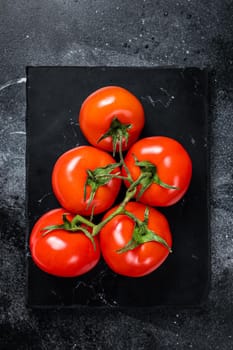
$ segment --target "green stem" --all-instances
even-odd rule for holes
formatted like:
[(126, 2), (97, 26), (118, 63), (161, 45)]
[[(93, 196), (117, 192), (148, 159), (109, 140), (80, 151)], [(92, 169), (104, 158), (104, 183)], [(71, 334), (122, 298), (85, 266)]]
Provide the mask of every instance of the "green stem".
[(106, 224), (116, 216), (122, 214), (124, 212), (124, 208), (123, 208), (119, 206), (115, 211), (104, 220), (98, 224), (93, 228), (92, 235), (93, 237), (97, 235)]
[(127, 190), (126, 195), (124, 199), (120, 205), (120, 208), (121, 206), (124, 210), (125, 205), (133, 198), (136, 192), (136, 187), (132, 189), (128, 188), (130, 189)]
[(92, 235), (89, 231), (82, 227), (79, 227), (79, 230), (83, 232), (91, 241), (93, 245), (94, 249), (95, 251), (96, 249), (96, 245), (94, 239)]
[(140, 184), (141, 184), (142, 180), (146, 179), (147, 178), (147, 174), (146, 173), (142, 173), (138, 178), (139, 179), (137, 179), (130, 185), (129, 190), (133, 190), (134, 189)]
[(74, 226), (80, 223), (82, 223), (90, 227), (94, 228), (96, 225), (87, 219), (81, 216), (81, 215), (77, 215), (73, 218), (72, 222), (72, 226)]
[(128, 189), (126, 193), (126, 195), (124, 199), (114, 212), (113, 212), (104, 220), (98, 224), (94, 227), (93, 226), (92, 236), (94, 236), (98, 234), (104, 226), (116, 216), (125, 213), (125, 205), (132, 199), (135, 194), (136, 190), (136, 188), (135, 187), (132, 191)]
[(155, 174), (154, 178), (154, 182), (161, 186), (162, 187), (166, 189), (173, 189), (178, 190), (179, 188), (175, 186), (170, 185), (165, 183), (159, 178), (158, 174)]
[(139, 225), (143, 224), (142, 223), (142, 221), (138, 219), (135, 215), (130, 212), (126, 210), (124, 210), (124, 214), (126, 215), (132, 219), (133, 219), (133, 221)]
[(127, 174), (127, 178), (126, 180), (131, 183), (133, 183), (133, 179), (132, 178), (129, 170), (124, 160), (122, 148), (123, 138), (121, 134), (119, 144), (119, 151), (120, 161), (125, 170)]
[(101, 177), (109, 177), (110, 180), (114, 178), (120, 179), (128, 181), (129, 181), (131, 180), (127, 177), (126, 177), (119, 175), (112, 173), (114, 174), (104, 175), (99, 175), (98, 178)]

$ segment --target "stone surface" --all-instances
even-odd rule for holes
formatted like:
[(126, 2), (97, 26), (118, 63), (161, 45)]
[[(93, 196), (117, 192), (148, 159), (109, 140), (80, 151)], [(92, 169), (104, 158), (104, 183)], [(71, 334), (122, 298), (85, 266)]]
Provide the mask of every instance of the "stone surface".
[[(216, 1), (202, 0), (163, 1), (145, 0), (126, 1), (120, 0), (78, 0), (70, 1), (2, 0), (0, 4), (0, 46), (1, 52), (0, 79), (0, 220), (1, 243), (0, 266), (0, 349), (8, 349), (140, 349), (233, 349), (233, 233), (232, 229), (233, 219), (232, 199), (233, 195), (233, 160), (232, 156), (233, 134), (232, 109), (233, 103), (233, 21), (233, 4), (231, 0)], [(212, 272), (211, 289), (207, 303), (200, 309), (169, 309), (120, 311), (108, 310), (29, 310), (24, 305), (25, 280), (25, 166), (25, 65), (130, 65), (151, 66), (168, 65), (210, 67), (214, 70), (211, 87), (212, 99), (210, 132), (211, 140), (211, 189), (210, 194), (211, 216), (211, 266)]]

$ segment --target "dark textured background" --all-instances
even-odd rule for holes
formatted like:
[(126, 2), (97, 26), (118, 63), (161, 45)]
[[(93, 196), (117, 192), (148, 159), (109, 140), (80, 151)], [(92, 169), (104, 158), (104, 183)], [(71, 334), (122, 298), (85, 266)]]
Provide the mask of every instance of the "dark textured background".
[[(179, 1), (127, 0), (76, 0), (72, 1), (52, 0), (0, 0), (0, 185), (1, 189), (0, 196), (1, 253), (0, 258), (0, 349), (7, 349), (140, 349), (233, 349), (233, 211), (232, 207), (233, 187), (233, 120), (232, 116), (233, 102), (233, 21), (233, 0), (185, 0)], [(131, 65), (150, 66), (167, 65), (211, 67), (216, 71), (212, 81), (211, 144), (211, 189), (210, 204), (211, 208), (212, 278), (208, 302), (200, 309), (157, 309), (151, 312), (102, 310), (49, 310), (34, 311), (26, 308), (24, 296), (25, 288), (25, 147), (25, 65)]]

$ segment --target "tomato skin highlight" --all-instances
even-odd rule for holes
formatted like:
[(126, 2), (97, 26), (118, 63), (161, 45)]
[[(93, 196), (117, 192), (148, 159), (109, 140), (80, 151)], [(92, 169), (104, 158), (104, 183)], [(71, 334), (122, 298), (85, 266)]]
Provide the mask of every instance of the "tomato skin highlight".
[[(125, 162), (134, 181), (141, 175), (141, 169), (135, 163), (135, 157), (140, 161), (148, 161), (155, 165), (160, 180), (169, 185), (177, 187), (175, 189), (166, 189), (155, 183), (151, 184), (149, 188), (145, 191), (139, 199), (140, 202), (153, 206), (169, 206), (178, 202), (185, 194), (189, 187), (192, 175), (192, 162), (190, 156), (181, 144), (172, 138), (161, 136), (154, 136), (150, 137), (144, 138), (135, 143), (130, 149), (126, 155)], [(124, 167), (122, 170), (122, 175), (127, 176)], [(125, 180), (125, 185), (129, 188), (129, 183)], [(139, 192), (140, 186), (138, 186), (138, 190), (136, 196)]]
[[(81, 275), (91, 270), (98, 262), (100, 258), (100, 249), (97, 237), (94, 237), (96, 247), (95, 251), (91, 240), (84, 235), (81, 231), (76, 233), (71, 233), (61, 229), (57, 229), (50, 232), (43, 236), (42, 235), (44, 231), (42, 229), (51, 225), (62, 224), (62, 214), (66, 213), (65, 209), (59, 208), (50, 211), (43, 215), (35, 224), (30, 235), (29, 245), (33, 261), (40, 269), (49, 274), (61, 277), (73, 277)], [(67, 218), (72, 221), (73, 215), (68, 214)]]
[[(103, 258), (109, 267), (116, 273), (130, 277), (139, 277), (144, 276), (152, 272), (160, 266), (166, 259), (169, 253), (168, 249), (161, 244), (156, 242), (146, 242), (130, 251), (119, 253), (116, 251), (122, 248), (131, 240), (133, 232), (134, 226), (133, 220), (124, 214), (122, 214), (115, 217), (104, 226), (100, 233), (100, 245)], [(172, 242), (172, 238), (168, 222), (164, 215), (155, 209), (153, 208), (149, 208), (149, 218), (148, 227), (163, 238), (171, 248)], [(132, 213), (143, 222), (146, 206), (140, 203), (134, 202), (130, 202), (126, 205), (126, 209)], [(107, 212), (103, 219), (109, 216), (115, 208), (113, 208)]]
[(131, 127), (128, 131), (129, 136), (127, 144), (123, 139), (122, 149), (125, 150), (129, 148), (138, 138), (144, 126), (145, 120), (144, 111), (141, 103), (130, 91), (118, 86), (109, 86), (98, 89), (86, 98), (81, 107), (79, 115), (79, 124), (82, 132), (91, 145), (102, 149), (111, 152), (113, 151), (112, 141), (112, 137), (107, 137), (99, 142), (99, 140), (109, 129), (112, 121), (116, 117), (122, 124), (131, 124)]
[[(91, 146), (79, 146), (66, 152), (59, 157), (54, 166), (52, 174), (52, 187), (55, 195), (61, 206), (71, 213), (78, 213), (82, 215), (91, 215), (93, 205), (94, 207), (94, 213), (97, 214), (104, 212), (112, 206), (120, 190), (121, 180), (115, 178), (110, 180), (107, 184), (102, 186), (97, 189), (95, 196), (89, 207), (88, 206), (88, 201), (90, 194), (90, 187), (87, 186), (86, 200), (84, 200), (84, 189), (87, 176), (87, 170), (95, 170), (96, 168), (103, 167), (109, 164), (115, 164), (116, 162), (113, 157), (106, 152), (95, 148)], [(113, 174), (120, 171), (119, 166), (112, 171)]]

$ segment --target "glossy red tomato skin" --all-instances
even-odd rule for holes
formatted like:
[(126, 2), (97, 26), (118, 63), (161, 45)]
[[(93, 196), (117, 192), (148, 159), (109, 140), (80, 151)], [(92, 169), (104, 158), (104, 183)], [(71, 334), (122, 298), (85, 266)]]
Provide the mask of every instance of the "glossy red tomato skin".
[[(153, 183), (144, 193), (140, 198), (139, 201), (150, 206), (169, 206), (178, 202), (185, 194), (189, 187), (192, 175), (192, 162), (190, 156), (181, 144), (174, 139), (162, 136), (154, 136), (150, 137), (144, 138), (134, 144), (128, 152), (125, 158), (125, 162), (134, 181), (141, 175), (141, 171), (139, 167), (135, 165), (135, 160), (134, 155), (140, 161), (149, 161), (156, 166), (158, 175), (161, 181), (169, 185), (174, 186), (178, 189), (166, 189), (157, 184)], [(125, 177), (126, 173), (123, 168), (122, 172)], [(128, 187), (130, 183), (125, 182), (126, 186)], [(139, 186), (138, 188), (137, 194), (139, 191)]]
[(111, 152), (113, 150), (112, 143), (112, 138), (108, 137), (98, 142), (101, 136), (105, 134), (109, 130), (112, 120), (116, 117), (122, 124), (131, 124), (132, 126), (129, 130), (129, 136), (128, 143), (123, 142), (122, 148), (125, 150), (129, 148), (138, 138), (143, 128), (145, 120), (144, 111), (141, 103), (130, 91), (118, 86), (109, 86), (98, 89), (86, 98), (81, 107), (79, 115), (79, 124), (82, 132), (91, 145)]
[[(52, 187), (55, 195), (61, 206), (71, 213), (78, 213), (82, 215), (90, 215), (92, 211), (92, 206), (94, 206), (94, 213), (97, 214), (102, 213), (112, 206), (120, 190), (121, 180), (115, 178), (109, 181), (108, 184), (99, 187), (90, 206), (87, 208), (88, 201), (90, 194), (90, 187), (87, 185), (87, 190), (86, 201), (84, 201), (84, 188), (87, 177), (87, 169), (91, 170), (95, 170), (96, 168), (105, 166), (109, 164), (116, 163), (112, 156), (108, 153), (90, 146), (79, 146), (66, 152), (59, 157), (54, 166), (52, 174)], [(114, 173), (118, 172), (121, 170), (118, 167), (111, 172)]]
[[(73, 277), (81, 275), (91, 270), (98, 262), (100, 258), (100, 251), (98, 239), (95, 237), (96, 250), (95, 251), (91, 241), (81, 232), (75, 233), (71, 233), (61, 229), (54, 230), (42, 237), (42, 229), (50, 225), (58, 224), (62, 224), (62, 214), (66, 213), (65, 209), (59, 208), (50, 211), (43, 215), (35, 224), (31, 232), (29, 244), (32, 258), (34, 262), (40, 269), (49, 274), (61, 277)], [(74, 217), (70, 214), (66, 216), (70, 220)]]
[[(122, 253), (116, 251), (122, 248), (131, 240), (133, 232), (134, 224), (132, 219), (125, 215), (118, 215), (105, 225), (100, 234), (100, 245), (103, 258), (109, 267), (116, 273), (130, 277), (139, 277), (144, 276), (152, 272), (160, 266), (166, 259), (169, 253), (167, 248), (156, 242), (148, 242), (141, 245), (130, 251)], [(168, 222), (164, 215), (154, 208), (149, 208), (150, 213), (148, 227), (163, 238), (171, 248), (172, 242), (172, 238)], [(132, 213), (141, 220), (143, 220), (146, 206), (137, 202), (130, 202), (126, 205), (126, 209)], [(105, 218), (113, 212), (114, 208), (106, 213)]]

